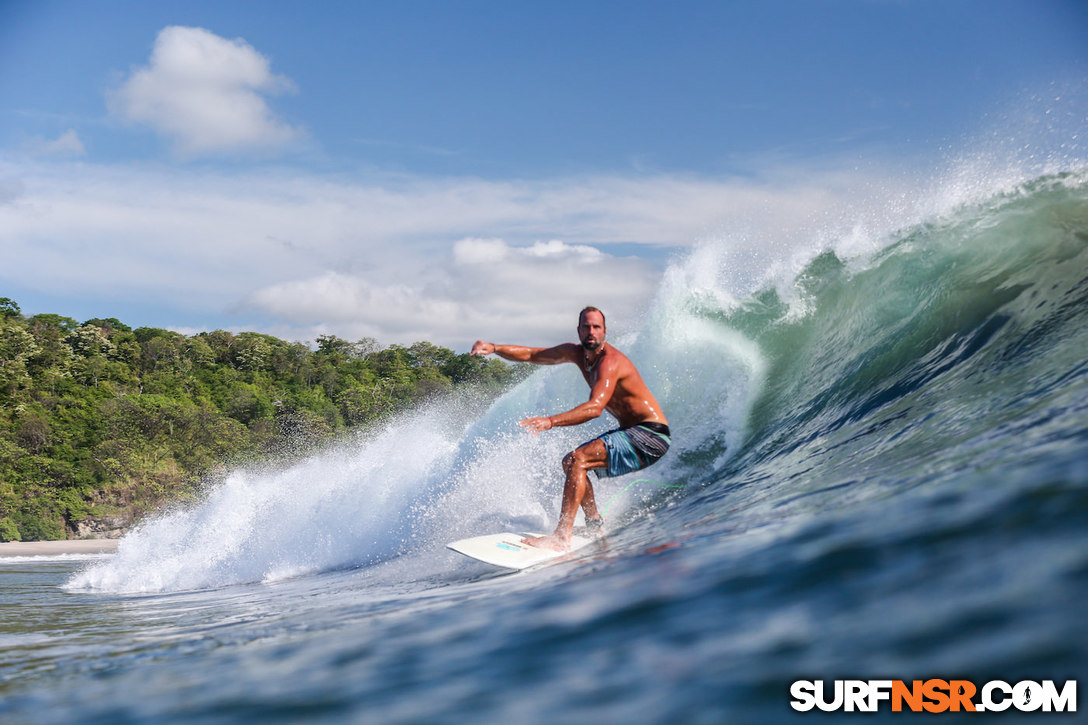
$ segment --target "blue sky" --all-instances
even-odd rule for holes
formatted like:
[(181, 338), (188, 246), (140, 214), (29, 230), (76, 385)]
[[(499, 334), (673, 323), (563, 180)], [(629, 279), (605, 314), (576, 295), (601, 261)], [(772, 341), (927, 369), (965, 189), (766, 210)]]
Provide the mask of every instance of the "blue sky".
[(768, 240), (804, 233), (815, 219), (847, 215), (863, 195), (878, 200), (912, 194), (923, 177), (987, 138), (1028, 133), (1032, 143), (1043, 143), (1024, 116), (1050, 120), (1048, 145), (1077, 144), (1088, 73), (1088, 4), (1073, 1), (833, 0), (818, 2), (65, 2), (6, 0), (0, 4), (0, 295), (17, 299), (25, 313), (54, 312), (74, 317), (115, 316), (131, 324), (180, 329), (255, 329), (303, 341), (326, 333), (404, 343), (423, 338), (464, 350), (477, 336), (532, 342), (569, 337), (573, 311), (590, 302), (624, 314), (652, 296), (667, 260), (711, 238), (772, 263)]

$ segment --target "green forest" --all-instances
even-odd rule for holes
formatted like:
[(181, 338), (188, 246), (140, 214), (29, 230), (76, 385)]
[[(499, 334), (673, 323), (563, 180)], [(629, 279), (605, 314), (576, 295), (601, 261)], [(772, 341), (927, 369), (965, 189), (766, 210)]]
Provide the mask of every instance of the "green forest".
[(188, 336), (164, 329), (140, 327), (134, 329), (113, 318), (82, 321), (54, 314), (23, 315), (16, 301), (0, 297), (0, 541), (64, 539), (115, 534), (164, 503), (194, 498), (204, 484), (235, 465), (292, 458), (424, 401), (468, 389), (491, 397), (524, 375), (524, 367), (462, 354), (426, 342), (381, 348), (372, 338), (352, 342), (330, 335), (319, 337), (312, 346), (250, 331), (237, 334), (221, 330)]

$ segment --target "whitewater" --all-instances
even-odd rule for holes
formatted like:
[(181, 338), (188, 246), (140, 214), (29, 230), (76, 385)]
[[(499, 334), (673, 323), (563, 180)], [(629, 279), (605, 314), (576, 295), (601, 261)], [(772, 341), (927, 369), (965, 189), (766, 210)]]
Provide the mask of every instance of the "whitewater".
[(609, 426), (608, 420), (529, 437), (513, 424), (527, 415), (568, 409), (585, 400), (584, 383), (572, 366), (542, 369), (490, 404), (466, 395), (432, 404), (291, 466), (235, 469), (198, 502), (156, 515), (123, 539), (113, 556), (0, 561), (0, 719), (17, 723), (192, 721), (467, 722), (775, 722), (805, 716), (790, 709), (789, 685), (796, 679), (1085, 679), (1088, 648), (1081, 612), (1088, 586), (1088, 169), (1076, 163), (1015, 179), (962, 178), (907, 204), (840, 213), (843, 222), (773, 254), (741, 255), (736, 237), (710, 238), (668, 266), (656, 298), (615, 344), (633, 359), (669, 417), (675, 447), (649, 470), (596, 485), (607, 522), (606, 538), (571, 561), (510, 576), (444, 549), (449, 540), (502, 530), (548, 530), (555, 524), (563, 453)]

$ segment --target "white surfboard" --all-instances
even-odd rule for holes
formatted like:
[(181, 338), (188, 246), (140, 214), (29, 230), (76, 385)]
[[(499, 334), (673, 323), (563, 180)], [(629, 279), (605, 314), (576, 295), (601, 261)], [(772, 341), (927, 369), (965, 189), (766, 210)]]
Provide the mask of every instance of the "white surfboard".
[(447, 544), (448, 548), (469, 557), (498, 567), (515, 570), (521, 570), (563, 557), (592, 543), (593, 539), (572, 535), (570, 550), (561, 552), (535, 547), (521, 542), (523, 538), (542, 535), (534, 533), (516, 533), (506, 532), (463, 539)]

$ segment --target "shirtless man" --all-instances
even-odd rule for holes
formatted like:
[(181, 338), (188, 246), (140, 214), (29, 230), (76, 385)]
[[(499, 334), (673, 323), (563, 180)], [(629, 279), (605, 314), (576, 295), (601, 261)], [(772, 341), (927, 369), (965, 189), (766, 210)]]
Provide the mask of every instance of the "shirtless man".
[(577, 331), (580, 344), (568, 343), (549, 348), (534, 348), (477, 341), (471, 351), (472, 355), (496, 354), (507, 360), (545, 365), (572, 363), (578, 366), (591, 390), (588, 401), (568, 411), (552, 416), (526, 418), (518, 424), (535, 434), (557, 426), (575, 426), (596, 418), (606, 411), (615, 417), (620, 427), (584, 444), (564, 457), (563, 465), (566, 476), (559, 521), (553, 534), (523, 540), (531, 545), (561, 551), (569, 550), (574, 522), (579, 506), (583, 508), (588, 528), (599, 528), (603, 522), (596, 507), (593, 489), (587, 474), (590, 469), (597, 469), (597, 476), (616, 476), (637, 471), (654, 463), (666, 452), (671, 442), (666, 417), (629, 358), (605, 341), (606, 329), (604, 314), (594, 306), (581, 310)]

